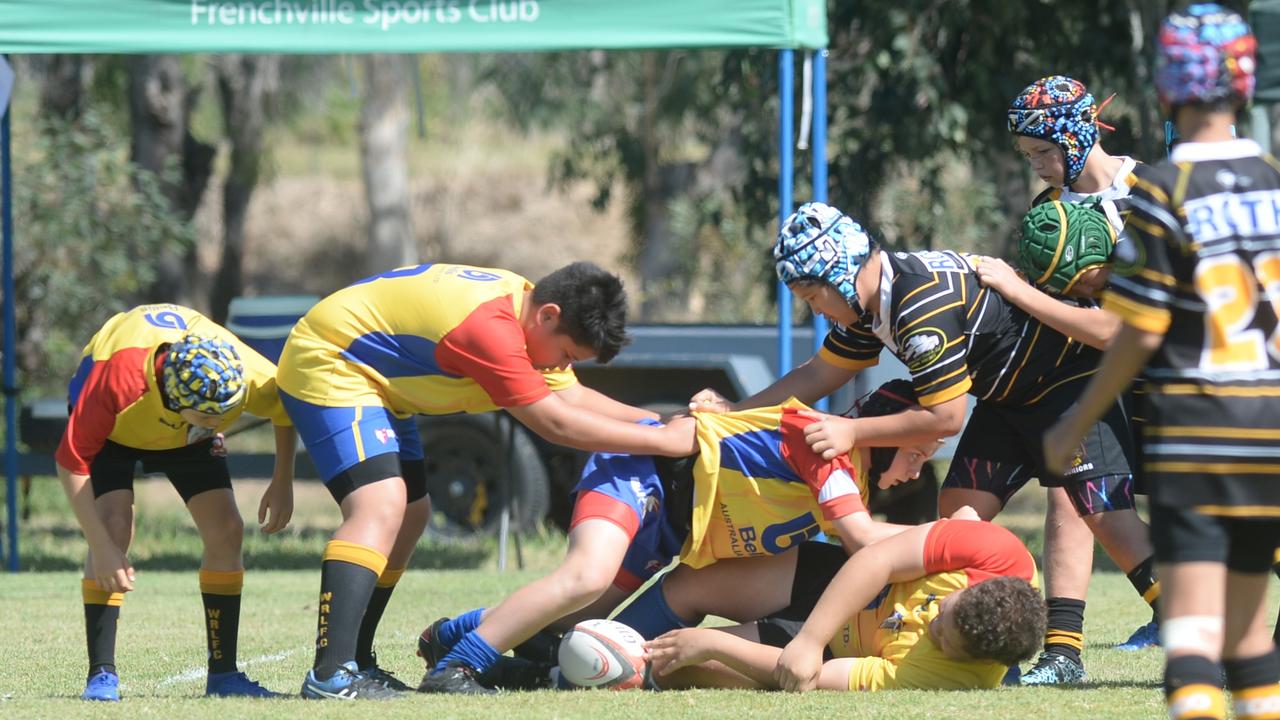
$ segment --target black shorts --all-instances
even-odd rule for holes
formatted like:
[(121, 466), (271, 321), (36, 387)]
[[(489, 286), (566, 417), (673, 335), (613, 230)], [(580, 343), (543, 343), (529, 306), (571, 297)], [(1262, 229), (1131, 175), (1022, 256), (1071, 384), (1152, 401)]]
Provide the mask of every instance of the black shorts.
[(1063, 477), (1051, 476), (1043, 467), (1043, 434), (1074, 405), (1081, 384), (1076, 383), (1051, 393), (1034, 405), (1009, 407), (978, 401), (962, 434), (942, 488), (974, 489), (993, 494), (1004, 504), (1032, 478), (1039, 478), (1044, 487), (1064, 487), (1080, 514), (1133, 509), (1133, 447), (1131, 431), (1125, 408), (1119, 403), (1114, 404), (1085, 437), (1073, 468)]
[(402, 477), (406, 487), (406, 502), (410, 503), (428, 496), (425, 459), (402, 459), (398, 453), (385, 453), (369, 457), (344, 470), (324, 484), (335, 501), (341, 504), (345, 497), (358, 488), (393, 477)]
[[(833, 544), (809, 541), (801, 543), (797, 550), (796, 570), (792, 583), (790, 605), (756, 622), (760, 643), (776, 647), (784, 647), (796, 636), (823, 593), (843, 566), (848, 557), (842, 548)], [(824, 659), (831, 659), (830, 648), (824, 648)]]
[(1151, 507), (1151, 535), (1158, 563), (1212, 562), (1225, 564), (1230, 571), (1254, 574), (1266, 573), (1274, 564), (1276, 548), (1280, 546), (1280, 518), (1244, 518), (1207, 515), (1188, 508), (1153, 503)]
[(164, 473), (186, 504), (198, 494), (211, 490), (233, 488), (225, 456), (212, 454), (214, 442), (211, 439), (171, 450), (145, 450), (125, 446), (108, 440), (90, 464), (90, 479), (95, 498), (116, 490), (132, 490), (137, 463), (141, 462), (144, 473)]

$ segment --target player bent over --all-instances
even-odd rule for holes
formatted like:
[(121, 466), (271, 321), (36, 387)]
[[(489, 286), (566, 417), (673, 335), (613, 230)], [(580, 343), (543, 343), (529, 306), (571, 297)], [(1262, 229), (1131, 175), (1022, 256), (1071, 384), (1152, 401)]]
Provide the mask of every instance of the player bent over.
[(1280, 353), (1276, 341), (1280, 278), (1280, 166), (1252, 141), (1233, 139), (1232, 126), (1254, 88), (1256, 40), (1241, 16), (1218, 5), (1197, 4), (1167, 17), (1158, 35), (1156, 81), (1159, 98), (1184, 140), (1150, 178), (1136, 183), (1129, 226), (1134, 272), (1114, 277), (1103, 304), (1125, 321), (1076, 408), (1045, 436), (1046, 463), (1060, 471), (1069, 464), (1070, 450), (1092, 420), (1141, 372), (1145, 378), (1146, 441), (1142, 458), (1151, 496), (1152, 531), (1164, 590), (1161, 607), (1161, 639), (1166, 651), (1165, 690), (1171, 719), (1227, 717), (1222, 678), (1232, 694), (1237, 719), (1274, 718), (1280, 710), (1280, 659), (1267, 628), (1266, 588), (1275, 549), (1280, 542), (1280, 403)]
[[(695, 418), (676, 418), (669, 427), (684, 434), (686, 444), (699, 454), (677, 461), (644, 456), (595, 454), (590, 458), (578, 485), (566, 557), (557, 570), (515, 592), (495, 608), (472, 611), (451, 620), (440, 619), (424, 632), (419, 651), (431, 666), (462, 662), (485, 673), (494, 663), (460, 650), (461, 640), (472, 633), (500, 651), (513, 648), (547, 626), (563, 631), (584, 618), (605, 617), (677, 556), (686, 567), (702, 568), (723, 559), (785, 553), (821, 529), (838, 534), (851, 550), (899, 532), (905, 528), (872, 520), (863, 503), (869, 481), (887, 487), (916, 478), (922, 466), (940, 446), (937, 440), (902, 448), (861, 448), (855, 454), (824, 461), (809, 449), (802, 428), (813, 421), (806, 407), (793, 401), (777, 406), (726, 414), (699, 413)], [(690, 623), (666, 603), (661, 581), (636, 598), (617, 618), (648, 638)], [(910, 382), (899, 380), (887, 383), (859, 404), (859, 414), (867, 417), (903, 411), (915, 404)]]
[[(511, 271), (430, 263), (393, 270), (358, 282), (323, 299), (298, 322), (285, 342), (278, 374), (282, 399), (344, 519), (323, 555), (314, 667), (304, 677), (302, 696), (319, 699), (387, 699), (408, 687), (378, 666), (372, 642), (385, 607), (427, 523), (429, 511), (422, 444), (411, 415), (490, 411), (501, 407), (545, 439), (580, 449), (679, 454), (686, 448), (669, 449), (665, 430), (633, 423), (654, 414), (616, 402), (578, 384), (569, 365), (589, 359), (611, 360), (625, 342), (625, 296), (620, 279), (589, 263), (574, 263), (550, 274), (535, 285)], [(432, 680), (450, 688), (475, 687), (473, 677), (457, 669)]]
[(797, 552), (766, 558), (728, 561), (700, 571), (674, 573), (668, 584), (681, 596), (697, 600), (696, 611), (743, 619), (766, 618), (729, 628), (675, 630), (647, 644), (655, 682), (665, 688), (705, 686), (872, 691), (900, 688), (931, 689), (997, 688), (1009, 667), (1035, 655), (1045, 628), (1045, 604), (1034, 586), (1035, 562), (1017, 537), (1002, 527), (976, 520), (944, 519), (904, 531), (847, 557), (838, 549), (823, 543), (804, 542)]
[(113, 316), (91, 339), (69, 387), (69, 421), (55, 457), (60, 479), (90, 548), (82, 590), (90, 668), (83, 700), (119, 700), (115, 652), (116, 629), (125, 592), (134, 590), (135, 575), (127, 554), (133, 535), (133, 482), (137, 462), (148, 472), (164, 472), (185, 503), (199, 531), (204, 547), (199, 577), (208, 643), (207, 695), (265, 697), (274, 695), (237, 670), (236, 654), (244, 570), (241, 555), (244, 526), (236, 506), (221, 434), (244, 412), (271, 419), (275, 430), (276, 462), (272, 480), (261, 501), (258, 518), (266, 534), (283, 529), (291, 519), (295, 436), (275, 388), (275, 366), (221, 327), (191, 309), (174, 305), (145, 305)]

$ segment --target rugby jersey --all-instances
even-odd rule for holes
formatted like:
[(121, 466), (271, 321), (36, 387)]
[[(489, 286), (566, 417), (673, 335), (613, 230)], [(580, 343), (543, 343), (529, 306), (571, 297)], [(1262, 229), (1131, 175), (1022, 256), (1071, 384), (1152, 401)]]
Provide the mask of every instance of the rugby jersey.
[(1038, 194), (1032, 202), (1031, 207), (1054, 200), (1073, 203), (1084, 203), (1099, 198), (1103, 201), (1100, 206), (1118, 232), (1122, 230), (1132, 209), (1132, 190), (1138, 180), (1151, 174), (1153, 168), (1127, 156), (1122, 156), (1122, 165), (1110, 185), (1094, 193), (1077, 192), (1069, 187), (1063, 188), (1050, 187)]
[(1036, 562), (1021, 541), (1008, 530), (991, 522), (943, 519), (935, 522), (927, 535), (923, 556), (926, 575), (918, 579), (887, 585), (868, 607), (858, 612), (828, 645), (835, 657), (858, 657), (849, 673), (848, 690), (871, 691), (899, 688), (937, 689), (999, 688), (1008, 667), (994, 660), (955, 660), (946, 656), (933, 636), (931, 624), (936, 618), (941, 600), (952, 593), (996, 577), (1017, 577), (1036, 585)]
[(281, 390), (300, 400), (326, 407), (384, 406), (397, 415), (475, 413), (528, 405), (577, 382), (571, 369), (538, 371), (529, 359), (519, 319), (531, 282), (506, 270), (429, 263), (392, 270), (360, 281), (321, 300), (296, 324), (284, 345), (278, 375)]
[[(243, 412), (270, 419), (276, 426), (291, 426), (276, 389), (274, 365), (227, 330), (192, 309), (169, 304), (143, 305), (111, 317), (84, 347), (82, 360), (68, 387), (69, 419), (55, 456), (58, 464), (75, 474), (88, 474), (92, 461), (108, 440), (127, 447), (146, 450), (169, 450), (207, 439), (214, 433), (225, 431)], [(177, 412), (166, 407), (158, 377), (164, 357), (159, 351), (163, 345), (179, 342), (188, 332), (225, 341), (233, 346), (244, 364), (245, 402), (223, 415), (218, 426), (212, 430), (189, 425)]]
[(1136, 184), (1129, 223), (1135, 271), (1126, 276), (1114, 276), (1103, 305), (1140, 330), (1164, 335), (1164, 341), (1146, 367), (1144, 470), (1153, 477), (1152, 498), (1165, 504), (1190, 505), (1207, 514), (1280, 516), (1280, 389), (1280, 337), (1277, 333), (1277, 309), (1280, 304), (1280, 165), (1249, 139), (1210, 143), (1183, 143), (1154, 173)]
[(680, 561), (698, 569), (721, 559), (774, 555), (790, 549), (820, 532), (835, 533), (831, 521), (866, 509), (862, 499), (866, 490), (866, 481), (852, 454), (827, 461), (811, 450), (804, 437), (804, 428), (814, 421), (800, 413), (809, 408), (792, 398), (780, 405), (725, 413), (695, 413), (699, 454), (693, 469), (694, 492), (691, 530), (680, 555)]
[(1032, 404), (1055, 388), (1088, 377), (1096, 367), (1100, 353), (1041, 323), (980, 283), (974, 268), (975, 257), (951, 251), (899, 252), (881, 251), (880, 308), (868, 327), (864, 322), (831, 329), (819, 354), (825, 362), (854, 371), (877, 364), (881, 349), (889, 348), (909, 369), (920, 404), (934, 406), (968, 393), (983, 401), (1012, 406)]

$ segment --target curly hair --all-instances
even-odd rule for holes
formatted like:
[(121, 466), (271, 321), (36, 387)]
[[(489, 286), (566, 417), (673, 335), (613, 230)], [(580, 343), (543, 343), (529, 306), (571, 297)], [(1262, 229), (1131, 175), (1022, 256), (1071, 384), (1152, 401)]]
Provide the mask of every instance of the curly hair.
[(965, 590), (950, 609), (967, 653), (976, 658), (993, 660), (1010, 666), (1031, 658), (1040, 649), (1046, 629), (1047, 615), (1046, 605), (1040, 593), (1024, 580), (1012, 577), (998, 577), (980, 583)]

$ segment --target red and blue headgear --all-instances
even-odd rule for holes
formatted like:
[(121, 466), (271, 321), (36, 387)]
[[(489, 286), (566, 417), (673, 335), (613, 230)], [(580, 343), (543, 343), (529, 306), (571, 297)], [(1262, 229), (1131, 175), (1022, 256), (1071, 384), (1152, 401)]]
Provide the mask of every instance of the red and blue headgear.
[(1098, 140), (1100, 126), (1109, 129), (1114, 129), (1098, 121), (1099, 107), (1083, 83), (1066, 76), (1054, 75), (1039, 79), (1025, 88), (1012, 102), (1008, 111), (1008, 128), (1011, 133), (1055, 143), (1064, 154), (1064, 184), (1069, 187), (1082, 173), (1088, 155)]
[(165, 392), (174, 407), (180, 410), (189, 409), (208, 414), (224, 414), (239, 405), (245, 399), (244, 366), (235, 348), (225, 341), (189, 334), (170, 346), (162, 365), (162, 378)]
[(1170, 107), (1193, 103), (1211, 103), (1229, 100), (1245, 104), (1252, 98), (1255, 87), (1257, 41), (1246, 22), (1240, 15), (1217, 4), (1194, 4), (1184, 11), (1171, 13), (1163, 22), (1157, 40), (1156, 86), (1161, 103)]

